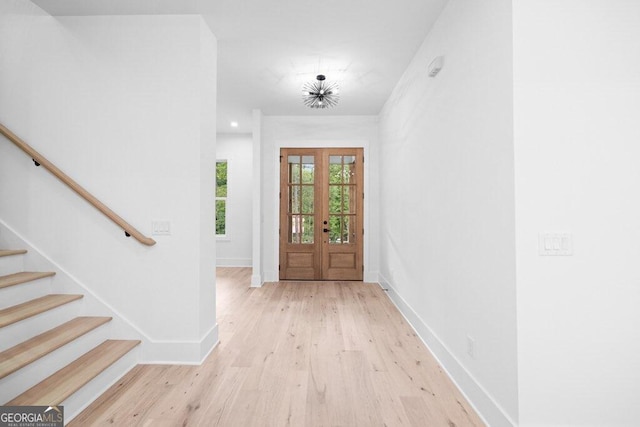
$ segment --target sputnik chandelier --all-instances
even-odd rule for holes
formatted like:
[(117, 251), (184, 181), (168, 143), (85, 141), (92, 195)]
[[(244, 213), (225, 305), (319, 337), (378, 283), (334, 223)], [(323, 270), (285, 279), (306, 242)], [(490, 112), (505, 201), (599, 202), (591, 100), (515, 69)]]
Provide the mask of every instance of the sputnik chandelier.
[(303, 89), (303, 101), (305, 105), (311, 108), (326, 108), (336, 106), (339, 99), (338, 87), (337, 83), (327, 83), (324, 75), (318, 75), (315, 80), (317, 81), (305, 83)]

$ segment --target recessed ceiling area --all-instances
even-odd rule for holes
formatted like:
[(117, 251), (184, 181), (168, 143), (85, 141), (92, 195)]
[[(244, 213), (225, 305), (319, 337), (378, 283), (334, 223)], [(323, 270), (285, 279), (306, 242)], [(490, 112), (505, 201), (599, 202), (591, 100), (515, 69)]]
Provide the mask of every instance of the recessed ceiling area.
[[(201, 14), (218, 39), (218, 99), (217, 120), (218, 132), (240, 133), (251, 132), (252, 109), (260, 109), (266, 115), (374, 115), (378, 113), (448, 0), (400, 0), (391, 2), (386, 0), (326, 0), (321, 2), (302, 0), (31, 0), (53, 16), (153, 14)], [(340, 84), (340, 102), (335, 108), (311, 109), (302, 104), (302, 87), (305, 82), (314, 80), (318, 73)], [(230, 122), (238, 122), (238, 127), (232, 127)]]

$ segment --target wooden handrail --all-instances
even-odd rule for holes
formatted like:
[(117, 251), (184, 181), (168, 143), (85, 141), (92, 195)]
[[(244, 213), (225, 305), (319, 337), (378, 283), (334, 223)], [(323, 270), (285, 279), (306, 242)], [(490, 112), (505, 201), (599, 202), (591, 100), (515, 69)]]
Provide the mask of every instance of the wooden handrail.
[(61, 181), (92, 205), (123, 229), (127, 236), (132, 236), (141, 243), (150, 246), (156, 243), (153, 239), (145, 236), (135, 228), (128, 223), (104, 204), (48, 160), (7, 128), (0, 123), (0, 132), (13, 143), (32, 158), (37, 165), (40, 165), (49, 171)]

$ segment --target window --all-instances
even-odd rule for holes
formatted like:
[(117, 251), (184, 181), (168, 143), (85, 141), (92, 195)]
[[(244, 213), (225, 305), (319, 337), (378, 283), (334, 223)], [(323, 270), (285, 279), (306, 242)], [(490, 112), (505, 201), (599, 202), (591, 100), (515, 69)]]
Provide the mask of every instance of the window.
[(216, 236), (227, 236), (227, 215), (226, 217), (227, 209), (227, 160), (220, 160), (216, 162)]

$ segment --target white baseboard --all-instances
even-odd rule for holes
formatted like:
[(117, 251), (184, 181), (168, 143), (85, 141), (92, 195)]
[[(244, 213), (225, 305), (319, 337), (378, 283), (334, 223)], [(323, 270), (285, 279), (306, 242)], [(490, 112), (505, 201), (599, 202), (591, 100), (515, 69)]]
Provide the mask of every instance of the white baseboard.
[(216, 258), (216, 267), (252, 267), (252, 258)]
[(388, 296), (436, 359), (460, 391), (474, 408), (479, 415), (488, 426), (495, 427), (513, 427), (517, 425), (476, 379), (465, 368), (448, 348), (412, 308), (396, 291), (392, 285), (383, 275), (379, 274), (379, 282), (381, 287), (386, 290)]
[(276, 271), (265, 271), (264, 274), (264, 278), (263, 282), (275, 282), (279, 280), (279, 273)]
[(379, 273), (376, 271), (365, 271), (363, 277), (363, 281), (369, 283), (379, 283)]
[(142, 351), (143, 349), (142, 359), (145, 364), (173, 364), (200, 365), (218, 344), (218, 325), (216, 324), (209, 330), (201, 340), (197, 341), (155, 341), (148, 339), (143, 340)]
[(251, 276), (251, 287), (261, 287), (263, 283), (262, 280), (261, 276), (259, 274), (255, 274)]

